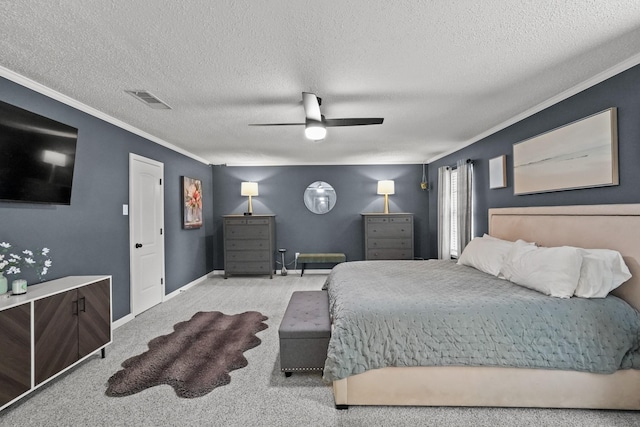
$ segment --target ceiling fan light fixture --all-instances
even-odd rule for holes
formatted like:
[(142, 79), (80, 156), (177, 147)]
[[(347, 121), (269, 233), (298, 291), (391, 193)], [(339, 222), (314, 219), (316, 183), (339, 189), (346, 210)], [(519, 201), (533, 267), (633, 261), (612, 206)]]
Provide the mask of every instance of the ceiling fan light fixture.
[(326, 129), (325, 125), (321, 122), (309, 120), (308, 119), (305, 128), (305, 135), (308, 139), (316, 141), (323, 140), (326, 136)]

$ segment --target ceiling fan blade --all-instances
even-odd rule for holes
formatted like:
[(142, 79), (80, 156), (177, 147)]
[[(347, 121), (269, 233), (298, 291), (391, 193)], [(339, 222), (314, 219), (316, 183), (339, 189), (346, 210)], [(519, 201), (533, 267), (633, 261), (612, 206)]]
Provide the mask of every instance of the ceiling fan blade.
[(320, 104), (316, 95), (312, 93), (302, 92), (303, 103), (305, 112), (305, 115), (307, 119), (318, 121), (322, 121), (322, 118), (320, 110)]
[(247, 126), (290, 126), (301, 125), (305, 125), (305, 123), (267, 123), (265, 124), (250, 124)]
[(337, 119), (324, 119), (325, 126), (329, 127), (350, 126), (373, 125), (382, 124), (384, 119), (385, 118), (339, 118)]

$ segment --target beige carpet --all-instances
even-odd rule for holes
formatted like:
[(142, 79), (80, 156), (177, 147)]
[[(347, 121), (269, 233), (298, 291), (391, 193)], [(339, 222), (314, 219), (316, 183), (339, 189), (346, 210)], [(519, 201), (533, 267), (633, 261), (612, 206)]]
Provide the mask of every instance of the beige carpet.
[[(640, 426), (640, 413), (619, 411), (421, 407), (352, 407), (345, 411), (335, 411), (331, 388), (322, 382), (320, 373), (297, 373), (286, 379), (279, 369), (277, 331), (291, 293), (296, 290), (319, 290), (324, 282), (324, 276), (305, 273), (304, 278), (291, 272), (288, 276), (242, 278), (233, 277), (226, 280), (217, 276), (144, 313), (115, 331), (113, 344), (108, 347), (106, 360), (96, 356), (0, 413), (0, 426), (293, 426), (619, 426)], [(247, 367), (231, 372), (231, 383), (196, 399), (179, 399), (169, 385), (156, 386), (124, 398), (112, 398), (105, 395), (106, 379), (120, 368), (122, 361), (147, 350), (147, 343), (156, 336), (171, 333), (174, 325), (197, 312), (217, 310), (229, 314), (255, 310), (267, 316), (269, 328), (259, 333), (262, 344), (243, 353), (249, 363)]]

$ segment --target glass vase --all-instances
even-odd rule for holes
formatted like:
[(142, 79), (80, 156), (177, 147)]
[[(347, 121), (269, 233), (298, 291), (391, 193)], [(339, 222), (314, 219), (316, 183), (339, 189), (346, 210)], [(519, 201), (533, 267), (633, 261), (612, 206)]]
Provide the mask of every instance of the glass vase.
[(0, 294), (3, 294), (7, 292), (8, 290), (8, 282), (7, 278), (4, 277), (4, 273), (2, 272), (0, 272)]

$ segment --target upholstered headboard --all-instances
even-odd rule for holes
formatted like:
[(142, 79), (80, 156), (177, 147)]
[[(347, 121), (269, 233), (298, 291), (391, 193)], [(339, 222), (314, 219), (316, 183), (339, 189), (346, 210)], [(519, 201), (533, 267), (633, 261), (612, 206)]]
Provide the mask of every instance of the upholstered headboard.
[(612, 293), (624, 300), (640, 311), (640, 204), (620, 204), (618, 205), (600, 205), (506, 208), (489, 209), (489, 234), (502, 239), (514, 241), (520, 239), (535, 242), (541, 246), (558, 246), (567, 245), (588, 248), (597, 248), (614, 249), (621, 253), (633, 277)]

